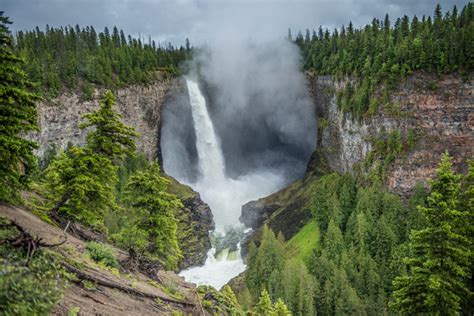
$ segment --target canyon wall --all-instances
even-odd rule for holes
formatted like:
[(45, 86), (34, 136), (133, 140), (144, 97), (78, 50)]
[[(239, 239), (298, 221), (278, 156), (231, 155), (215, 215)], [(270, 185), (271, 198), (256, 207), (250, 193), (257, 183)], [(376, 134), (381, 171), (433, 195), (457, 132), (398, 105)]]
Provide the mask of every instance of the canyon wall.
[[(123, 115), (123, 119), (126, 124), (133, 127), (141, 135), (137, 140), (138, 150), (151, 160), (157, 157), (159, 145), (160, 119), (161, 106), (165, 103), (170, 93), (180, 85), (178, 79), (162, 75), (157, 82), (147, 85), (135, 85), (120, 89), (115, 92), (116, 98), (116, 110)], [(37, 153), (40, 158), (49, 147), (54, 146), (58, 149), (64, 149), (68, 144), (79, 145), (84, 143), (88, 130), (81, 130), (78, 126), (82, 121), (81, 117), (85, 114), (97, 109), (99, 105), (99, 101), (104, 91), (96, 89), (92, 100), (83, 100), (82, 94), (74, 91), (65, 91), (56, 98), (51, 100), (45, 100), (38, 103), (38, 111), (40, 131), (36, 133), (31, 134), (31, 138), (40, 144)]]
[(320, 122), (318, 138), (318, 151), (332, 171), (354, 173), (374, 148), (374, 141), (394, 131), (399, 131), (403, 142), (408, 139), (408, 133), (412, 133), (414, 141), (411, 146), (403, 146), (402, 150), (386, 168), (386, 184), (390, 191), (403, 195), (408, 195), (418, 182), (426, 184), (426, 179), (433, 177), (442, 152), (449, 152), (458, 171), (465, 172), (467, 167), (466, 161), (474, 157), (474, 73), (464, 79), (459, 76), (449, 75), (439, 76), (418, 74), (407, 79), (390, 95), (392, 103), (396, 105), (396, 109), (381, 106), (375, 114), (360, 121), (354, 120), (339, 110), (336, 103), (336, 91), (343, 89), (343, 83), (334, 81), (329, 77), (308, 76), (309, 88), (314, 99), (315, 109)]

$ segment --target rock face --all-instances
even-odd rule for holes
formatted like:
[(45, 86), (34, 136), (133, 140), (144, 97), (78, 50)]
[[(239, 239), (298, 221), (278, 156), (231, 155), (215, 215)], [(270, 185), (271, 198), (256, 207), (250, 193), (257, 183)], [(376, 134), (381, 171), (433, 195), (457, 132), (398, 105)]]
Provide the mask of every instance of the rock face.
[(418, 182), (426, 183), (426, 179), (434, 176), (436, 166), (439, 162), (441, 154), (447, 151), (453, 156), (456, 168), (460, 171), (466, 171), (466, 160), (473, 157), (474, 143), (474, 73), (464, 80), (457, 76), (449, 76), (437, 77), (419, 74), (410, 78), (391, 94), (391, 98), (400, 106), (396, 115), (380, 108), (375, 115), (360, 122), (354, 121), (337, 109), (335, 91), (343, 87), (343, 83), (335, 82), (329, 77), (308, 76), (309, 87), (314, 100), (316, 111), (319, 119), (323, 118), (328, 125), (319, 129), (318, 150), (327, 162), (329, 169), (338, 172), (354, 172), (356, 165), (364, 160), (373, 148), (372, 140), (384, 130), (388, 133), (396, 130), (400, 131), (402, 138), (406, 140), (407, 134), (411, 129), (415, 134), (415, 142), (412, 148), (403, 151), (389, 166), (387, 172), (387, 187), (393, 192), (403, 195), (408, 194)]
[(254, 229), (258, 228), (262, 225), (265, 220), (269, 218), (271, 214), (277, 210), (280, 206), (277, 204), (262, 204), (260, 200), (258, 201), (253, 201), (249, 202), (242, 206), (242, 214), (239, 219), (245, 226)]
[[(115, 94), (117, 98), (116, 107), (117, 111), (123, 115), (125, 123), (136, 129), (140, 136), (137, 140), (137, 146), (139, 151), (145, 154), (149, 161), (157, 157), (159, 145), (160, 119), (160, 110), (172, 90), (178, 86), (178, 80), (162, 75), (158, 81), (149, 85), (137, 85), (119, 89)], [(98, 108), (103, 91), (96, 90), (92, 101), (82, 101), (82, 96), (72, 91), (65, 92), (52, 100), (38, 102), (38, 111), (40, 132), (32, 134), (31, 138), (40, 144), (37, 154), (41, 157), (49, 147), (55, 145), (57, 149), (63, 149), (70, 143), (74, 145), (83, 144), (88, 131), (79, 129), (81, 121), (81, 116)]]
[(203, 265), (207, 257), (207, 253), (211, 246), (211, 242), (209, 236), (209, 231), (215, 230), (212, 213), (208, 205), (201, 200), (199, 195), (197, 193), (193, 196), (182, 200), (184, 207), (181, 211), (180, 209), (181, 215), (179, 221), (179, 225), (183, 228), (179, 237), (183, 258), (179, 265), (179, 269), (185, 269), (197, 265)]

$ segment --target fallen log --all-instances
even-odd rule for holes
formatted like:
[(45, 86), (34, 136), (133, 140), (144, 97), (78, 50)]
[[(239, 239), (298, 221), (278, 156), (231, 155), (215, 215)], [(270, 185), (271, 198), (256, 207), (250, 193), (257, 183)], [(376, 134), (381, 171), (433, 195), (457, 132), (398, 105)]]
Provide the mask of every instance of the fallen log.
[(155, 300), (158, 299), (174, 305), (181, 306), (185, 306), (189, 308), (195, 307), (195, 304), (188, 302), (175, 300), (171, 298), (158, 295), (150, 293), (143, 292), (128, 286), (125, 286), (116, 282), (96, 277), (92, 275), (82, 271), (64, 262), (60, 263), (65, 269), (74, 274), (80, 279), (83, 280), (91, 281), (99, 285), (114, 289), (118, 289), (119, 290), (136, 296), (148, 298)]

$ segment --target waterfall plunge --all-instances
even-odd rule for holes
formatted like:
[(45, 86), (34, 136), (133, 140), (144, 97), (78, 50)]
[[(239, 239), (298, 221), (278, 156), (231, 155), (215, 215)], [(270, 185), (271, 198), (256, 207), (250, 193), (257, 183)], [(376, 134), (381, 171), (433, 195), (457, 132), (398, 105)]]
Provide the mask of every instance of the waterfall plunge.
[[(243, 175), (235, 180), (225, 176), (225, 164), (220, 144), (208, 112), (205, 100), (196, 81), (186, 79), (196, 138), (196, 147), (198, 155), (200, 178), (194, 183), (188, 183), (192, 188), (200, 193), (202, 200), (209, 204), (213, 214), (217, 232), (224, 234), (227, 227), (243, 226), (239, 221), (242, 205), (249, 201), (254, 200), (272, 193), (284, 186), (284, 176), (274, 171), (261, 171), (257, 173)], [(245, 270), (245, 265), (241, 257), (239, 248), (237, 255), (231, 256), (225, 252), (216, 258), (216, 251), (213, 247), (209, 252), (204, 266), (190, 268), (179, 273), (188, 281), (200, 284), (211, 285), (218, 289), (239, 273)], [(182, 181), (186, 179), (177, 179)]]

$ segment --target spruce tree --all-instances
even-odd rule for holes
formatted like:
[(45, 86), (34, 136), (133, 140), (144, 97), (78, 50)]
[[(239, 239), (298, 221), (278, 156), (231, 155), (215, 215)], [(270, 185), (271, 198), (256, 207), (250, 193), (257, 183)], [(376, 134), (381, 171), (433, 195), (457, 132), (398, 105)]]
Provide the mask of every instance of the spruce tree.
[(138, 220), (138, 228), (146, 232), (148, 239), (147, 256), (152, 259), (155, 259), (168, 269), (176, 269), (178, 262), (181, 258), (181, 252), (178, 244), (177, 233), (177, 221), (174, 214), (174, 210), (182, 206), (181, 202), (173, 195), (166, 192), (169, 181), (160, 176), (158, 163), (154, 162), (146, 171), (140, 171), (131, 177), (126, 189), (127, 195), (126, 202), (133, 208), (132, 211), (136, 212)]
[(46, 186), (48, 190), (48, 200), (55, 202), (50, 211), (53, 218), (60, 216), (75, 220), (100, 230), (104, 229), (103, 222), (103, 218), (106, 211), (115, 206), (113, 194), (113, 190), (116, 179), (116, 167), (113, 166), (109, 159), (93, 152), (89, 148), (73, 147), (63, 152), (55, 159), (52, 162), (45, 171)]
[(275, 302), (274, 306), (274, 310), (273, 315), (276, 316), (290, 316), (292, 315), (283, 301), (284, 300), (279, 299)]
[(266, 289), (268, 294), (270, 280), (275, 279), (270, 276), (282, 270), (284, 262), (284, 251), (282, 242), (278, 240), (272, 230), (265, 225), (262, 231), (262, 237), (260, 245), (258, 249), (251, 245), (251, 248), (249, 252), (248, 263), (248, 270), (246, 279), (247, 285), (255, 300), (258, 298), (262, 290)]
[(88, 121), (80, 124), (80, 128), (95, 127), (87, 136), (87, 144), (94, 152), (107, 157), (113, 160), (117, 158), (123, 158), (125, 154), (130, 154), (134, 152), (136, 147), (135, 143), (135, 139), (138, 135), (133, 128), (126, 125), (121, 121), (122, 116), (113, 109), (115, 102), (115, 98), (112, 92), (107, 91), (101, 102), (99, 109), (82, 117)]
[(268, 316), (272, 316), (274, 311), (272, 303), (270, 297), (268, 293), (265, 289), (263, 289), (260, 296), (259, 300), (255, 307), (255, 311), (257, 315)]
[(407, 276), (397, 277), (393, 283), (395, 290), (393, 295), (395, 300), (391, 305), (404, 314), (416, 314), (423, 313), (437, 315), (455, 315), (460, 313), (462, 298), (470, 294), (465, 282), (468, 276), (469, 269), (472, 252), (468, 238), (463, 227), (468, 216), (460, 207), (460, 176), (453, 171), (451, 160), (448, 154), (444, 154), (437, 169), (437, 178), (430, 181), (431, 192), (427, 200), (427, 207), (421, 206), (419, 208), (426, 218), (426, 228), (412, 232), (410, 243), (411, 256), (405, 259), (409, 269)]
[(25, 73), (20, 68), (23, 64), (23, 60), (15, 56), (13, 52), (13, 41), (8, 29), (8, 24), (11, 24), (8, 17), (3, 16), (3, 12), (0, 12), (0, 201), (8, 201), (13, 202), (19, 198), (18, 191), (27, 187), (31, 173), (36, 167), (36, 159), (32, 151), (38, 146), (34, 142), (25, 139), (24, 135), (30, 131), (38, 130), (37, 119), (37, 112), (35, 103), (40, 97), (32, 92), (32, 84)]

